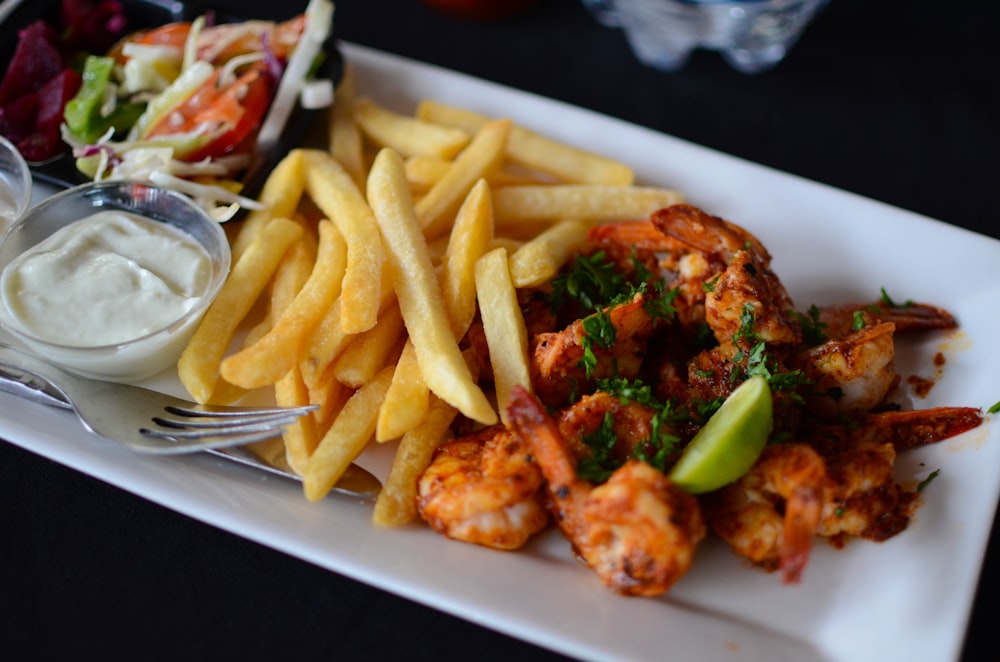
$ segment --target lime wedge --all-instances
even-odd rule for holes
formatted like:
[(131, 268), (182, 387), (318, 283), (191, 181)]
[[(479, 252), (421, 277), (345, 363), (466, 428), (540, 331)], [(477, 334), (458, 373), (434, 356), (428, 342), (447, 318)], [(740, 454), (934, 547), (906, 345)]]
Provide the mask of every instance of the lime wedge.
[(688, 493), (697, 494), (714, 490), (738, 479), (748, 471), (764, 449), (773, 427), (773, 411), (770, 387), (764, 377), (754, 376), (738, 386), (698, 432), (683, 452), (680, 459), (669, 474), (669, 478)]

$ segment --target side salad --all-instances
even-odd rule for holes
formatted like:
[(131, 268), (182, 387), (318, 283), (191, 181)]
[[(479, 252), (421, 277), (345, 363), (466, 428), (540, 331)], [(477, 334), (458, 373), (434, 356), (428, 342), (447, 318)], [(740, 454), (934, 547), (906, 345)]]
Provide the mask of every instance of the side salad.
[[(246, 175), (275, 145), (295, 107), (320, 108), (333, 102), (333, 82), (314, 77), (324, 54), (323, 45), (331, 31), (334, 7), (331, 0), (311, 0), (304, 13), (284, 22), (250, 20), (237, 23), (215, 23), (213, 14), (120, 35), (104, 48), (77, 56), (76, 62), (60, 61), (60, 82), (46, 84), (59, 89), (59, 93), (43, 92), (39, 95), (46, 106), (45, 140), (54, 152), (70, 149), (78, 170), (92, 180), (127, 179), (146, 181), (187, 193), (221, 221), (230, 218), (240, 209), (260, 206), (240, 193), (240, 175)], [(9, 80), (26, 80), (25, 73), (15, 67), (36, 66), (37, 58), (17, 59), (21, 51), (39, 50), (38, 34), (59, 35), (41, 21), (19, 32), (19, 45), (0, 89), (5, 91)], [(43, 150), (29, 151), (17, 144), (31, 161), (45, 160)], [(123, 14), (121, 20), (103, 20), (105, 29), (125, 24)], [(100, 6), (121, 5), (113, 0), (102, 0)], [(84, 0), (62, 0), (64, 4), (79, 4)], [(59, 141), (52, 145), (53, 126)], [(0, 113), (0, 131), (7, 129)]]

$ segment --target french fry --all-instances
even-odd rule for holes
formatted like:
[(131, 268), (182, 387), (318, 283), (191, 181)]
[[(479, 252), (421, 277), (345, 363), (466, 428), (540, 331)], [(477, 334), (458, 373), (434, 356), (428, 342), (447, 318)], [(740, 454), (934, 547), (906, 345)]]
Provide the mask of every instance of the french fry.
[(350, 342), (332, 365), (333, 376), (341, 383), (353, 388), (358, 388), (367, 382), (393, 358), (398, 355), (405, 337), (405, 329), (398, 305), (392, 305), (387, 307), (379, 317), (377, 324), (371, 329), (360, 334)]
[[(411, 190), (418, 193), (424, 193), (446, 175), (452, 164), (449, 160), (423, 156), (417, 156), (406, 159), (406, 176), (411, 185)], [(491, 173), (486, 174), (491, 187), (548, 183), (540, 175), (530, 172), (517, 172), (506, 168), (502, 165)]]
[(298, 360), (304, 340), (318, 324), (324, 312), (340, 293), (342, 278), (346, 268), (348, 247), (337, 228), (330, 221), (322, 220), (319, 225), (319, 243), (315, 264), (308, 280), (267, 334), (256, 343), (224, 359), (220, 366), (222, 377), (229, 382), (248, 389), (274, 384), (288, 372)]
[(483, 126), (466, 148), (457, 157), (447, 172), (417, 203), (415, 207), (420, 226), (429, 240), (447, 232), (454, 220), (455, 214), (473, 186), (479, 179), (486, 178), (498, 168), (503, 159), (504, 149), (511, 124), (506, 118), (492, 121)]
[(178, 373), (182, 384), (195, 401), (204, 403), (210, 400), (219, 378), (220, 365), (238, 326), (246, 316), (264, 289), (289, 246), (301, 236), (303, 229), (301, 225), (280, 216), (267, 222), (234, 265), (227, 280), (216, 299), (209, 308), (178, 361)]
[(363, 332), (375, 325), (379, 310), (372, 303), (379, 300), (384, 253), (374, 216), (363, 195), (344, 168), (328, 153), (317, 150), (303, 150), (307, 193), (325, 215), (337, 226), (347, 243), (347, 262), (342, 285), (341, 325), (346, 333)]
[[(318, 432), (315, 418), (311, 414), (299, 417), (283, 429), (282, 437), (286, 461), (295, 473), (301, 475), (310, 456), (318, 444)], [(276, 404), (280, 406), (296, 407), (309, 404), (309, 394), (296, 367), (287, 372), (274, 386)]]
[(301, 150), (295, 149), (289, 152), (275, 167), (266, 180), (259, 195), (259, 200), (265, 207), (260, 210), (251, 210), (242, 222), (238, 233), (232, 244), (232, 252), (234, 263), (240, 257), (266, 222), (272, 218), (293, 218), (304, 189), (304, 168)]
[(433, 395), (427, 413), (419, 425), (404, 434), (401, 439), (385, 482), (376, 500), (372, 521), (379, 526), (400, 526), (414, 521), (417, 516), (417, 482), (420, 475), (430, 463), (434, 451), (446, 434), (457, 413), (456, 409)]
[(366, 171), (363, 158), (363, 136), (353, 117), (355, 100), (355, 84), (353, 67), (348, 64), (344, 69), (344, 74), (336, 90), (334, 105), (329, 116), (329, 150), (332, 155), (345, 169), (359, 188), (363, 187), (366, 176)]
[(606, 222), (646, 218), (657, 210), (683, 201), (683, 195), (670, 189), (646, 187), (575, 185), (506, 186), (493, 192), (494, 214), (497, 225), (538, 221), (554, 221), (570, 218), (599, 222)]
[(493, 215), (490, 189), (485, 180), (480, 179), (472, 188), (456, 216), (442, 264), (441, 285), (445, 307), (455, 336), (458, 340), (464, 336), (476, 313), (476, 298), (475, 275), (476, 263), (487, 251), (494, 237)]
[(326, 374), (322, 376), (314, 387), (307, 387), (309, 403), (320, 407), (312, 413), (319, 431), (326, 431), (332, 423), (340, 409), (353, 390), (345, 386), (332, 375), (332, 366), (330, 366)]
[[(292, 303), (308, 282), (317, 259), (318, 243), (312, 232), (306, 232), (300, 240), (288, 250), (273, 279), (271, 290), (271, 304), (270, 315), (275, 323)], [(301, 416), (284, 428), (282, 436), (284, 460), (294, 472), (301, 474), (307, 459), (318, 443), (318, 432), (315, 416)], [(309, 404), (309, 395), (296, 364), (274, 386), (276, 404), (280, 406), (296, 407)]]
[(369, 139), (381, 148), (390, 148), (404, 156), (424, 155), (448, 159), (454, 158), (469, 142), (471, 134), (461, 129), (422, 121), (414, 117), (394, 112), (375, 103), (368, 99), (358, 99), (354, 106), (354, 120)]
[[(567, 183), (592, 184), (619, 186), (628, 186), (634, 184), (634, 173), (631, 168), (620, 162), (544, 137), (525, 128), (513, 125), (506, 149), (506, 156), (512, 162), (529, 169), (547, 173)], [(423, 100), (417, 107), (416, 116), (422, 120), (460, 128), (472, 133), (478, 131), (491, 118), (474, 112), (430, 100)]]
[(311, 501), (316, 501), (324, 497), (373, 436), (379, 407), (391, 380), (392, 366), (385, 368), (370, 381), (351, 395), (342, 408), (310, 457), (302, 474), (305, 497)]
[(506, 423), (506, 409), (513, 386), (520, 385), (532, 391), (529, 368), (527, 331), (517, 298), (516, 291), (508, 270), (508, 257), (505, 249), (499, 248), (489, 252), (478, 261), (475, 268), (475, 281), (480, 313), (487, 342), (494, 379), (498, 407), (501, 413), (501, 418)]
[(515, 288), (537, 287), (553, 278), (573, 255), (579, 252), (585, 245), (590, 224), (576, 219), (569, 219), (556, 223), (532, 239), (526, 242), (510, 254), (508, 267)]
[[(489, 187), (485, 180), (480, 180), (473, 187), (459, 211), (446, 246), (440, 280), (444, 302), (451, 328), (457, 340), (464, 336), (475, 315), (476, 301), (474, 272), (476, 261), (484, 254), (492, 239), (493, 227)], [(375, 439), (381, 442), (396, 438), (410, 430), (422, 420), (428, 409), (428, 390), (420, 372), (412, 342), (408, 341), (399, 362), (380, 414)]]
[(486, 396), (472, 377), (459, 349), (445, 310), (441, 291), (411, 199), (401, 156), (390, 149), (382, 149), (376, 157), (369, 174), (368, 197), (382, 234), (393, 284), (409, 336), (413, 343), (424, 379), (431, 391), (473, 420), (485, 424), (496, 423), (497, 416)]
[[(319, 324), (306, 341), (300, 360), (300, 368), (304, 379), (310, 390), (316, 389), (322, 377), (347, 345), (358, 334), (345, 332), (342, 320), (343, 294), (325, 312)], [(366, 305), (376, 308), (376, 315), (395, 301), (395, 293), (392, 289), (392, 284), (388, 269), (384, 264), (380, 274), (379, 299), (374, 307), (370, 302)]]
[(375, 435), (376, 441), (381, 443), (398, 438), (419, 425), (428, 412), (430, 397), (429, 390), (423, 378), (412, 341), (408, 339), (396, 364), (391, 383), (379, 412)]

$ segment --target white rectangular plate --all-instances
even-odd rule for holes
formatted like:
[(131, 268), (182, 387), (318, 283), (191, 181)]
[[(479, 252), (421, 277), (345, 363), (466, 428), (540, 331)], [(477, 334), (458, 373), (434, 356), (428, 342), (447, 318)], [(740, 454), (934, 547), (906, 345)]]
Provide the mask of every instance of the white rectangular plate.
[[(72, 417), (0, 393), (0, 437), (189, 516), (337, 572), (522, 639), (580, 658), (736, 660), (946, 660), (958, 657), (1000, 489), (1000, 436), (992, 422), (955, 439), (899, 457), (900, 478), (918, 480), (939, 468), (940, 474), (923, 493), (925, 502), (906, 531), (882, 545), (859, 540), (838, 551), (818, 540), (801, 586), (783, 586), (777, 577), (749, 567), (711, 536), (699, 549), (693, 569), (662, 599), (623, 598), (612, 594), (573, 558), (558, 532), (541, 536), (520, 552), (504, 553), (448, 541), (422, 526), (385, 530), (371, 526), (371, 506), (336, 497), (307, 503), (299, 485), (201, 455), (175, 458), (140, 456), (83, 432)], [(419, 99), (429, 97), (512, 119), (543, 134), (616, 158), (634, 166), (641, 182), (677, 188), (691, 202), (750, 229), (765, 243), (797, 306), (876, 299), (882, 286), (896, 300), (914, 299), (946, 307), (958, 317), (962, 331), (904, 345), (898, 371), (937, 379), (928, 397), (912, 404), (917, 408), (941, 405), (990, 406), (998, 397), (994, 377), (1000, 373), (1000, 356), (992, 341), (998, 325), (994, 305), (1000, 298), (1000, 242), (992, 239), (583, 110), (354, 45), (341, 44), (355, 71), (360, 94), (409, 113)], [(392, 446), (367, 450), (359, 462), (384, 477), (393, 451)], [(936, 377), (931, 359), (939, 351), (948, 359), (942, 374)], [(157, 384), (176, 391), (175, 377)]]

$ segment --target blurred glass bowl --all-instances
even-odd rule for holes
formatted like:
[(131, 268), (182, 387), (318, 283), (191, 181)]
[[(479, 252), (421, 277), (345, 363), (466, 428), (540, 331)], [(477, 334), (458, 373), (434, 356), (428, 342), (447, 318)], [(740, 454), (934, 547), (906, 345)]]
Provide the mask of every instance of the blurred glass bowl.
[(7, 304), (7, 296), (0, 296), (0, 326), (40, 356), (83, 376), (111, 381), (135, 382), (156, 374), (175, 364), (206, 310), (218, 294), (228, 275), (231, 263), (231, 251), (223, 228), (190, 199), (176, 192), (142, 183), (115, 181), (85, 184), (58, 193), (34, 206), (13, 223), (0, 241), (0, 277), (13, 260), (66, 226), (100, 211), (116, 210), (136, 214), (177, 228), (192, 238), (205, 249), (210, 259), (210, 272), (206, 291), (185, 313), (158, 328), (133, 339), (100, 346), (75, 344), (72, 338), (57, 342), (42, 338), (20, 323)]
[(32, 193), (32, 179), (28, 164), (14, 145), (0, 135), (0, 233), (7, 229), (14, 221), (21, 216), (30, 204)]

